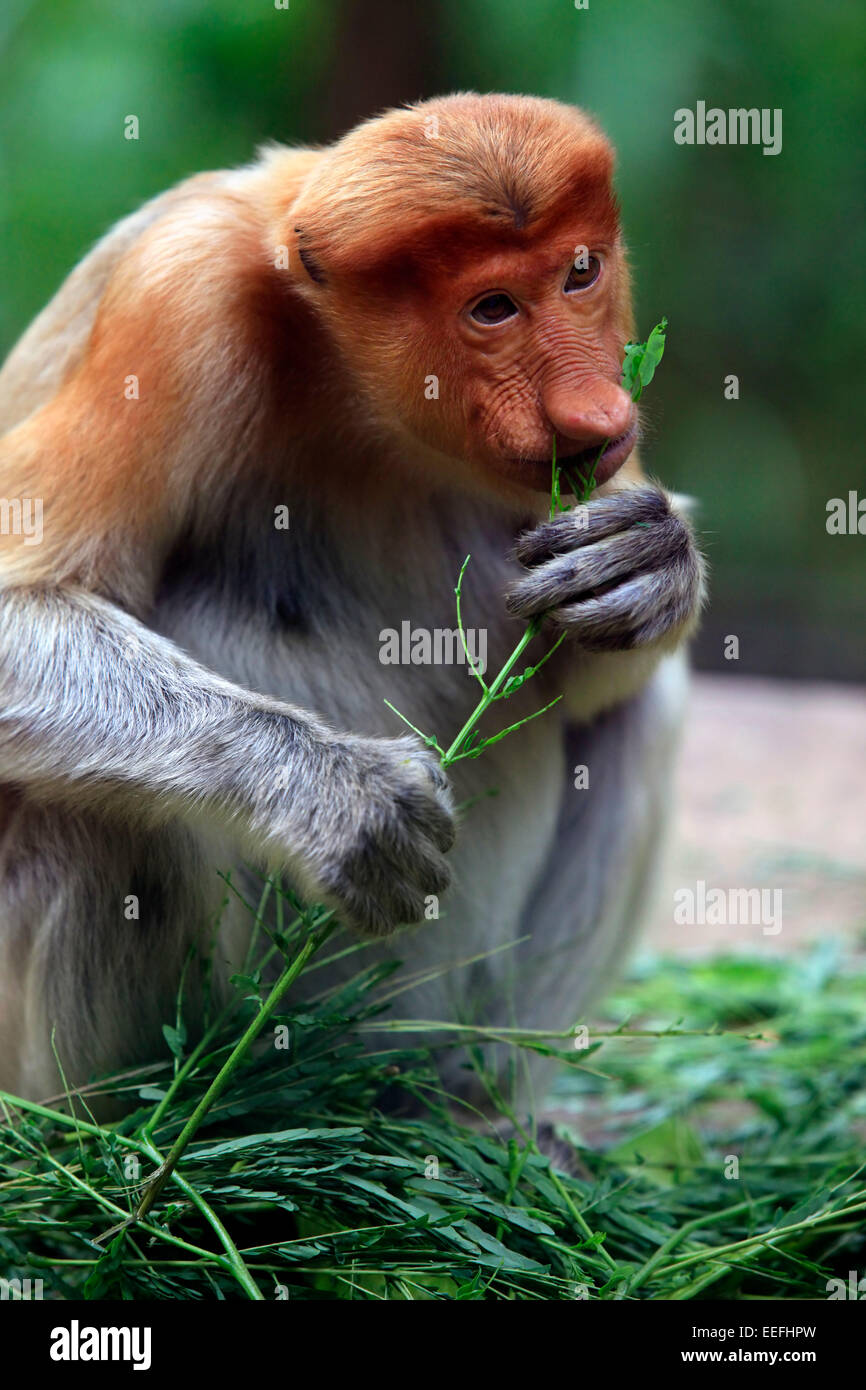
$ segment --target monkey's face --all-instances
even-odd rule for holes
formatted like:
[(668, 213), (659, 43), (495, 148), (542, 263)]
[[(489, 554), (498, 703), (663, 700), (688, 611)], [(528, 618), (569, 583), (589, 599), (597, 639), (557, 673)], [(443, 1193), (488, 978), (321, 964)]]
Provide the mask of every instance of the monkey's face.
[(597, 485), (608, 480), (629, 456), (637, 438), (637, 409), (620, 383), (622, 353), (630, 327), (627, 270), (619, 239), (606, 234), (604, 228), (566, 222), (541, 240), (479, 258), (470, 256), (449, 281), (438, 286), (445, 370), (446, 390), (439, 389), (444, 428), (443, 444), (489, 476), (504, 478), (533, 490), (549, 491), (554, 439), (558, 461), (577, 482), (593, 474)]
[[(550, 489), (552, 449), (571, 479), (604, 482), (625, 462), (637, 439), (637, 409), (620, 383), (623, 348), (632, 331), (628, 276), (612, 182), (613, 153), (598, 129), (577, 110), (529, 98), (458, 96), (373, 121), (339, 144), (298, 206), (295, 230), (305, 292), (324, 315), (369, 404), (384, 426), (447, 459), (490, 486), (508, 483), (541, 493)], [(436, 138), (426, 139), (422, 121), (438, 121)]]
[[(576, 483), (592, 475), (597, 485), (607, 481), (627, 459), (637, 439), (637, 409), (620, 383), (623, 349), (631, 330), (627, 267), (619, 239), (598, 227), (566, 220), (543, 237), (520, 245), (488, 244), (437, 255), (438, 266), (409, 255), (351, 288), (332, 317), (332, 331), (340, 339), (366, 397), (381, 420), (495, 485), (504, 481), (538, 492), (549, 491), (554, 438), (557, 458)], [(323, 297), (339, 305), (341, 286)]]
[(438, 271), (404, 262), (401, 275), (390, 278), (386, 313), (371, 295), (353, 355), (360, 363), (366, 389), (386, 418), (400, 421), (416, 440), (462, 464), (495, 485), (503, 480), (539, 492), (549, 491), (554, 438), (558, 460), (576, 482), (593, 475), (597, 485), (607, 481), (627, 459), (637, 439), (637, 409), (620, 383), (623, 347), (630, 334), (628, 279), (622, 246), (603, 229), (566, 221), (543, 238), (516, 246), (471, 247)]

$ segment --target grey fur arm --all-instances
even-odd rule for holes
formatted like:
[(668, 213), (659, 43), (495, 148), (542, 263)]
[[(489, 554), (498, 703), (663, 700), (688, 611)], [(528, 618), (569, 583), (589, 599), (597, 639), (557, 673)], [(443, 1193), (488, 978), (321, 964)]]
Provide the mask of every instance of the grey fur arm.
[(91, 807), (134, 820), (158, 823), (185, 816), (230, 822), (239, 830), (250, 855), (291, 873), (303, 892), (336, 907), (349, 924), (376, 934), (422, 916), (426, 893), (442, 891), (449, 877), (441, 855), (454, 839), (447, 793), (438, 765), (413, 739), (371, 739), (336, 734), (303, 710), (255, 695), (214, 675), (112, 604), (86, 593), (58, 590), (8, 590), (0, 596), (0, 780), (26, 787), (29, 793), (50, 802)]

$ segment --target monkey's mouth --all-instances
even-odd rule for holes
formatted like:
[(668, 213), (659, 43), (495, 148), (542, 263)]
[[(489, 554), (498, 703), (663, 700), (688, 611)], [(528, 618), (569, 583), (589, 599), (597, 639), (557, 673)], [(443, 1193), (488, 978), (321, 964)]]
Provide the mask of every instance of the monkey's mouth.
[[(557, 464), (561, 472), (561, 488), (563, 492), (570, 491), (570, 481), (582, 491), (591, 480), (593, 487), (599, 486), (608, 481), (629, 457), (637, 441), (638, 430), (636, 422), (624, 433), (608, 442), (600, 453), (600, 446), (596, 445), (570, 454), (557, 452)], [(534, 479), (530, 485), (549, 489), (551, 473), (551, 458), (533, 459), (525, 457), (511, 461), (515, 471), (521, 470), (525, 477), (530, 471)]]
[(608, 481), (626, 460), (634, 448), (637, 437), (637, 428), (634, 424), (629, 430), (609, 442), (601, 453), (597, 445), (572, 454), (557, 455), (557, 462), (561, 470), (572, 477), (576, 484), (585, 484), (591, 479), (596, 486)]

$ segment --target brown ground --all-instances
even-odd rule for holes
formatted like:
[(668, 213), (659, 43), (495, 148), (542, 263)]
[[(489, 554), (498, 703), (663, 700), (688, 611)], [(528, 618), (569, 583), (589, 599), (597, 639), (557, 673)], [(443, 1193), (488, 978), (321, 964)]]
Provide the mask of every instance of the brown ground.
[[(786, 951), (831, 933), (857, 939), (866, 947), (866, 690), (856, 686), (792, 682), (726, 675), (696, 675), (679, 767), (677, 809), (666, 866), (660, 881), (656, 910), (643, 942), (662, 949), (703, 952), (731, 946), (771, 952)], [(700, 878), (710, 887), (782, 889), (782, 932), (766, 936), (759, 925), (679, 925), (674, 922), (674, 891), (682, 887), (693, 887)]]

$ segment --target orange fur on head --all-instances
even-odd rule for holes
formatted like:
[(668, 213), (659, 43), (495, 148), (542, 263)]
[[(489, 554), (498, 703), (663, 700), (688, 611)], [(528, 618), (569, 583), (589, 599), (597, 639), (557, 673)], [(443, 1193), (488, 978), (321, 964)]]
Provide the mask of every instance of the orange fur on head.
[(422, 262), (432, 255), (447, 264), (460, 248), (476, 253), (497, 245), (520, 245), (540, 235), (567, 210), (576, 215), (591, 215), (613, 238), (618, 230), (617, 206), (611, 187), (613, 151), (600, 130), (582, 111), (550, 101), (529, 97), (456, 94), (370, 119), (348, 134), (313, 168), (288, 218), (297, 256), (314, 280), (331, 272), (347, 277), (380, 272), (405, 254)]

